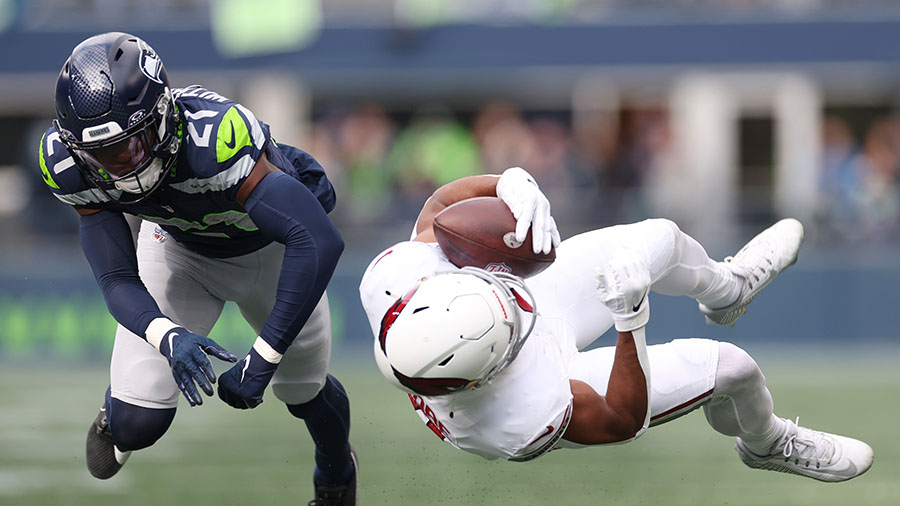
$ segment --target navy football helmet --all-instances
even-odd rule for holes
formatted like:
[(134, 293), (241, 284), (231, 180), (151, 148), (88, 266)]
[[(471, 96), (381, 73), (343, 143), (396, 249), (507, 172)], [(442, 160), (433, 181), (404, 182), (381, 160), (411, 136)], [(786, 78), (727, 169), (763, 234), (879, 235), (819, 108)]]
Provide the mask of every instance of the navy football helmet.
[(111, 32), (89, 38), (77, 45), (63, 67), (57, 80), (55, 100), (57, 115), (54, 126), (84, 177), (115, 200), (122, 200), (123, 192), (133, 195), (125, 200), (135, 202), (144, 199), (161, 185), (174, 162), (178, 151), (180, 122), (168, 84), (166, 71), (158, 55), (146, 42), (135, 36), (119, 32)]

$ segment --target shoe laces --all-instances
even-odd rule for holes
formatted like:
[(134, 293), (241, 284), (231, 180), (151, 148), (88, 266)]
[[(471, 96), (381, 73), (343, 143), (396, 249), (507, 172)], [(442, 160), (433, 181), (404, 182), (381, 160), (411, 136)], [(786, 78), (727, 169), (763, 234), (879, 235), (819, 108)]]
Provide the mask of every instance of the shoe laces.
[(747, 289), (752, 290), (756, 284), (762, 281), (767, 275), (774, 265), (772, 258), (774, 257), (775, 251), (774, 245), (769, 241), (764, 238), (758, 240), (755, 244), (738, 252), (735, 256), (728, 256), (723, 260), (732, 270), (736, 274), (744, 279), (747, 284)]
[[(796, 460), (802, 459), (808, 461), (812, 461), (830, 463), (835, 453), (835, 448), (834, 441), (824, 433), (799, 426), (799, 416), (793, 423), (793, 433), (789, 436), (784, 445), (782, 453), (787, 461), (793, 458)], [(787, 433), (791, 432), (790, 426)], [(788, 419), (787, 423), (791, 423)]]
[(108, 419), (106, 415), (104, 415), (97, 424), (96, 429), (98, 434), (112, 439), (112, 435), (111, 430), (109, 427)]

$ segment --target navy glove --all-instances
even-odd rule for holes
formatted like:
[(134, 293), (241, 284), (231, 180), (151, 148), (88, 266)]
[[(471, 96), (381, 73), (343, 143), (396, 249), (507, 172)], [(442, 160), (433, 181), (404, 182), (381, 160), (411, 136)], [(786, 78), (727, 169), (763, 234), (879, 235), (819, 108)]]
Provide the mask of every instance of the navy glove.
[(195, 334), (182, 327), (177, 327), (168, 331), (159, 344), (159, 351), (169, 362), (173, 376), (178, 387), (192, 406), (200, 405), (203, 401), (195, 385), (195, 381), (208, 396), (213, 396), (212, 384), (216, 381), (215, 372), (207, 356), (211, 355), (224, 361), (237, 362), (237, 357), (220, 346), (210, 338)]
[(265, 390), (276, 370), (278, 364), (269, 362), (260, 355), (255, 348), (251, 348), (247, 356), (219, 377), (218, 390), (219, 397), (227, 404), (237, 409), (250, 409), (254, 408), (263, 402), (263, 395)]

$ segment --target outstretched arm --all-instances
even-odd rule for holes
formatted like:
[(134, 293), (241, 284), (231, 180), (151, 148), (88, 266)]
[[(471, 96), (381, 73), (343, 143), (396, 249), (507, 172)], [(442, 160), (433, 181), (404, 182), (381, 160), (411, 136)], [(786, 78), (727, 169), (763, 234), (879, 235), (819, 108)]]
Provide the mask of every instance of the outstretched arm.
[(211, 384), (215, 382), (215, 373), (206, 355), (210, 354), (224, 360), (234, 362), (236, 358), (207, 337), (194, 334), (165, 317), (139, 277), (133, 237), (122, 213), (76, 208), (80, 215), (80, 236), (83, 250), (106, 300), (110, 312), (117, 321), (135, 334), (144, 338), (164, 355), (169, 362), (177, 385), (192, 406), (202, 404), (202, 398), (197, 389), (194, 382), (209, 396), (213, 393)]
[(245, 358), (220, 376), (218, 390), (220, 398), (233, 407), (240, 409), (254, 408), (262, 402), (264, 392), (284, 354), (307, 321), (322, 297), (344, 247), (342, 238), (328, 217), (320, 202), (304, 184), (273, 166), (263, 154), (235, 196), (265, 236), (285, 245), (275, 303), (258, 337)]

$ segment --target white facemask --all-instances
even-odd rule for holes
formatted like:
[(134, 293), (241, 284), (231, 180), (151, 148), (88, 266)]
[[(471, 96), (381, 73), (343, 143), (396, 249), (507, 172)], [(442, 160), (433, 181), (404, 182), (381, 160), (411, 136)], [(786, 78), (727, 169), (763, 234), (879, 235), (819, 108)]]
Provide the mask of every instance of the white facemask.
[(158, 181), (162, 175), (163, 171), (163, 165), (161, 160), (155, 159), (149, 166), (138, 174), (114, 183), (116, 188), (129, 193), (139, 194), (147, 191), (152, 188)]

